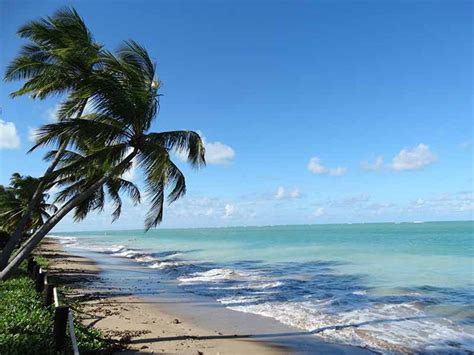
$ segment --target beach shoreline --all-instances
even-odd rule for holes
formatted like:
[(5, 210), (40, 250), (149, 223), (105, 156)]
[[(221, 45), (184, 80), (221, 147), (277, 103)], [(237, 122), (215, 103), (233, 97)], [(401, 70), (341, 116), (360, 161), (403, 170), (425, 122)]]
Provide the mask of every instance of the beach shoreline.
[(67, 251), (54, 237), (47, 237), (38, 252), (49, 259), (51, 263), (49, 272), (61, 278), (68, 286), (67, 296), (72, 299), (79, 300), (86, 316), (83, 320), (86, 325), (93, 325), (114, 339), (126, 338), (129, 346), (129, 353), (237, 354), (280, 354), (301, 353), (348, 354), (367, 354), (374, 353), (368, 350), (351, 346), (328, 343), (320, 339), (261, 316), (228, 310), (204, 298), (194, 297), (185, 297), (166, 285), (160, 285), (161, 294), (141, 292), (138, 296), (131, 287), (123, 289), (111, 283), (107, 276), (107, 272), (123, 273), (130, 272), (130, 268), (135, 267), (135, 272), (146, 282), (146, 272), (132, 265), (128, 265), (126, 260), (120, 260), (113, 265), (103, 265), (92, 258)]

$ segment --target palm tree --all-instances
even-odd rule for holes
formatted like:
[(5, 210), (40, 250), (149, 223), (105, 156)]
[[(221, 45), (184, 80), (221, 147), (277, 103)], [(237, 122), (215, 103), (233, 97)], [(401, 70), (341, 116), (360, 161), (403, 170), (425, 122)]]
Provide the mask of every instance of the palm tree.
[[(85, 201), (110, 179), (115, 179), (121, 176), (129, 169), (133, 159), (137, 160), (139, 168), (143, 168), (145, 179), (145, 188), (149, 199), (150, 207), (145, 220), (145, 228), (148, 229), (160, 223), (163, 217), (163, 206), (165, 199), (165, 189), (169, 189), (168, 202), (172, 203), (186, 193), (185, 177), (170, 158), (170, 153), (176, 150), (187, 152), (188, 160), (193, 167), (199, 167), (205, 164), (203, 143), (199, 135), (192, 131), (177, 131), (154, 133), (148, 133), (151, 125), (157, 114), (159, 106), (158, 97), (159, 82), (155, 78), (155, 66), (150, 59), (146, 50), (135, 42), (131, 41), (123, 44), (117, 52), (117, 56), (105, 53), (105, 69), (88, 88), (93, 94), (91, 98), (95, 112), (76, 119), (65, 119), (59, 122), (44, 126), (39, 130), (37, 144), (31, 149), (50, 144), (58, 144), (69, 136), (69, 144), (82, 153), (82, 157), (75, 156), (70, 163), (54, 172), (56, 180), (73, 176), (79, 171), (84, 183), (64, 205), (37, 232), (32, 235), (9, 264), (0, 274), (0, 279), (4, 279), (21, 261), (25, 259), (42, 239), (65, 215)], [(101, 178), (93, 178), (97, 171), (101, 171)], [(83, 210), (88, 211), (87, 205)]]
[[(11, 233), (15, 228), (28, 206), (31, 198), (35, 192), (37, 187), (41, 180), (30, 176), (22, 176), (15, 172), (10, 179), (10, 186), (6, 187), (0, 186), (0, 223), (4, 231)], [(26, 227), (26, 232), (33, 232), (43, 225), (45, 220), (51, 217), (50, 213), (55, 213), (58, 209), (52, 204), (47, 203), (48, 195), (43, 193), (38, 204), (31, 214), (30, 218), (27, 222)]]
[[(79, 152), (66, 150), (63, 154), (62, 158), (58, 165), (61, 168), (56, 171), (57, 178), (54, 183), (58, 187), (63, 189), (56, 194), (55, 203), (61, 204), (80, 193), (89, 186), (107, 173), (106, 169), (106, 165), (93, 162), (94, 166), (80, 164), (87, 157)], [(84, 219), (88, 213), (94, 210), (103, 211), (105, 205), (106, 195), (111, 200), (114, 208), (112, 215), (112, 222), (119, 218), (122, 208), (121, 193), (126, 192), (134, 205), (141, 203), (141, 194), (137, 186), (133, 183), (118, 176), (111, 176), (104, 184), (96, 190), (88, 197), (74, 208), (74, 213), (73, 217), (74, 221), (80, 221)], [(57, 151), (51, 151), (47, 154), (46, 159), (51, 159), (56, 155)], [(74, 169), (67, 168), (74, 165)], [(89, 151), (93, 150), (89, 146)]]
[[(101, 69), (101, 58), (102, 46), (95, 42), (83, 20), (74, 9), (64, 9), (56, 12), (53, 16), (29, 22), (18, 30), (18, 35), (23, 38), (28, 39), (29, 43), (23, 46), (20, 53), (7, 68), (5, 76), (5, 81), (22, 80), (26, 81), (20, 89), (12, 93), (12, 97), (28, 94), (34, 98), (43, 99), (52, 95), (75, 94), (75, 100), (69, 104), (67, 109), (63, 107), (58, 112), (58, 118), (81, 116), (86, 106), (89, 96), (83, 89), (94, 77), (96, 71)], [(32, 197), (29, 207), (25, 210), (5, 248), (0, 259), (0, 270), (6, 265), (14, 249), (20, 240), (31, 214), (39, 202), (50, 174), (54, 171), (63, 152), (67, 145), (67, 137), (63, 137), (55, 158), (51, 162), (44, 174), (44, 178), (37, 186), (36, 192)], [(81, 96), (77, 95), (80, 90)]]

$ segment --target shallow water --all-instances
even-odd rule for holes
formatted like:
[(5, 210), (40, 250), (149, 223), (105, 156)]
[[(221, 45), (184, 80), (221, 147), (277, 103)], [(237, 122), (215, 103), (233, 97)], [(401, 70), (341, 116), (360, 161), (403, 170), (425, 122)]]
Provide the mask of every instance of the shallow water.
[(263, 315), (295, 327), (312, 332), (330, 341), (362, 346), (387, 353), (397, 351), (466, 353), (474, 350), (474, 312), (472, 305), (474, 290), (473, 270), (474, 222), (438, 222), (418, 224), (379, 224), (331, 225), (155, 230), (145, 234), (141, 231), (117, 231), (73, 233), (57, 233), (64, 244), (128, 258), (156, 270), (157, 275), (170, 277), (176, 281), (184, 291), (212, 297), (230, 309)]

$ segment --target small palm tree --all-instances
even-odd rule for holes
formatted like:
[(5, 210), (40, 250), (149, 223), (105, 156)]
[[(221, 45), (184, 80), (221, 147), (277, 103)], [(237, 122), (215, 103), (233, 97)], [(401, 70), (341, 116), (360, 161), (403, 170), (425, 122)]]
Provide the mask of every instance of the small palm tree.
[[(166, 188), (169, 189), (168, 200), (170, 204), (185, 194), (186, 190), (185, 177), (171, 159), (171, 152), (177, 150), (186, 152), (191, 166), (198, 167), (205, 165), (205, 152), (202, 140), (195, 131), (177, 131), (154, 133), (147, 133), (159, 109), (158, 92), (160, 84), (155, 77), (155, 67), (145, 49), (134, 41), (124, 43), (115, 56), (110, 53), (105, 54), (105, 68), (88, 89), (93, 94), (90, 99), (96, 111), (76, 119), (66, 119), (59, 122), (43, 126), (39, 131), (36, 145), (31, 149), (50, 144), (58, 144), (68, 137), (70, 145), (76, 148), (82, 157), (75, 156), (70, 163), (54, 172), (56, 181), (66, 178), (78, 179), (82, 177), (80, 189), (76, 189), (74, 194), (24, 245), (20, 251), (0, 274), (1, 279), (7, 276), (21, 261), (25, 259), (41, 240), (65, 215), (88, 199), (108, 181), (121, 177), (131, 166), (133, 158), (137, 160), (139, 168), (143, 168), (145, 179), (145, 187), (150, 206), (145, 222), (146, 230), (162, 222)], [(95, 178), (98, 173), (101, 177)]]
[[(101, 69), (101, 60), (102, 46), (95, 42), (83, 20), (74, 9), (64, 9), (56, 12), (53, 16), (29, 22), (18, 30), (18, 35), (22, 38), (29, 40), (28, 44), (24, 45), (20, 53), (10, 64), (7, 68), (5, 76), (5, 81), (21, 80), (25, 82), (21, 88), (10, 95), (13, 97), (28, 94), (34, 98), (43, 99), (51, 95), (74, 94), (74, 100), (69, 102), (68, 109), (61, 108), (58, 114), (59, 118), (76, 116), (80, 117), (85, 109), (89, 95), (83, 90), (94, 77), (96, 72)], [(63, 152), (67, 146), (67, 137), (64, 136), (55, 158), (51, 162), (44, 175), (45, 179), (38, 184), (36, 193), (32, 196), (29, 206), (24, 212), (12, 235), (4, 249), (0, 261), (0, 270), (5, 266), (24, 232), (27, 222), (40, 200), (41, 196), (45, 189), (45, 184), (48, 177), (54, 170)], [(77, 95), (80, 90), (81, 96)]]
[[(40, 179), (29, 176), (22, 176), (18, 173), (14, 173), (11, 178), (10, 182), (10, 186), (6, 187), (0, 186), (0, 219), (1, 229), (10, 233), (13, 231), (27, 208), (30, 200), (36, 190), (36, 188), (40, 182)], [(47, 203), (48, 195), (42, 194), (39, 203), (32, 213), (30, 218), (27, 223), (26, 227), (26, 231), (30, 233), (33, 232), (43, 225), (45, 220), (51, 217), (51, 213), (55, 213), (58, 209), (52, 204)]]

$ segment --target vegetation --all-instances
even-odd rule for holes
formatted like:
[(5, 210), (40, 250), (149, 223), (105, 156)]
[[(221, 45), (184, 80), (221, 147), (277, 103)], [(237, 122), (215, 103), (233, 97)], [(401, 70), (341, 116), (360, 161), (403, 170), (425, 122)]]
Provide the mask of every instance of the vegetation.
[[(41, 180), (30, 176), (22, 176), (15, 172), (10, 179), (10, 185), (6, 187), (0, 184), (0, 224), (4, 232), (11, 233), (15, 230), (16, 225), (20, 222), (22, 216), (25, 212)], [(26, 224), (24, 233), (30, 233), (36, 230), (44, 224), (44, 221), (51, 217), (50, 213), (56, 212), (57, 208), (52, 204), (47, 203), (48, 195), (43, 192), (39, 198), (39, 202), (30, 215), (29, 219)]]
[(35, 291), (33, 281), (29, 278), (24, 270), (20, 269), (18, 274), (4, 282), (0, 283), (0, 297), (2, 301), (0, 303), (0, 354), (42, 354), (47, 353), (47, 349), (53, 349), (53, 343), (52, 330), (53, 324), (50, 310), (46, 309), (43, 305), (39, 296)]
[[(5, 76), (5, 81), (20, 80), (25, 81), (22, 87), (10, 95), (14, 97), (28, 94), (31, 98), (43, 99), (49, 96), (73, 93), (85, 86), (93, 78), (94, 72), (100, 65), (101, 45), (95, 42), (90, 32), (82, 19), (74, 9), (66, 9), (56, 12), (53, 16), (30, 22), (21, 27), (17, 32), (20, 37), (29, 40), (28, 44), (24, 45), (20, 53), (10, 64), (7, 68)], [(0, 257), (0, 269), (5, 268), (13, 251), (20, 241), (31, 215), (37, 206), (44, 191), (51, 187), (47, 185), (50, 174), (55, 170), (57, 164), (68, 144), (67, 139), (63, 139), (59, 145), (57, 154), (46, 170), (27, 208), (23, 213)], [(75, 101), (76, 107), (66, 113), (59, 109), (59, 117), (80, 117), (85, 109), (88, 97), (83, 90), (81, 97)]]
[[(0, 329), (0, 354), (54, 354), (53, 323), (52, 310), (44, 307), (40, 295), (35, 290), (33, 281), (26, 273), (23, 263), (14, 276), (0, 284)], [(77, 320), (75, 324), (75, 332), (81, 354), (94, 353), (110, 353), (114, 348), (114, 344), (104, 339), (99, 330), (86, 327)], [(47, 266), (47, 260), (41, 256), (34, 259), (43, 267)], [(72, 345), (68, 344), (68, 350)]]
[[(199, 135), (191, 131), (149, 132), (159, 110), (159, 93), (160, 85), (155, 66), (145, 48), (133, 41), (126, 42), (114, 53), (105, 50), (93, 38), (83, 20), (74, 9), (64, 9), (49, 17), (28, 23), (18, 30), (19, 36), (27, 40), (20, 53), (7, 68), (5, 81), (23, 80), (22, 87), (10, 95), (14, 97), (27, 94), (36, 99), (43, 99), (52, 95), (65, 97), (60, 106), (57, 122), (43, 126), (38, 130), (37, 141), (31, 150), (41, 147), (51, 148), (45, 157), (50, 163), (41, 179), (14, 173), (9, 187), (0, 186), (0, 242), (2, 250), (0, 261), (0, 354), (31, 354), (52, 352), (52, 309), (44, 308), (40, 296), (34, 291), (34, 284), (21, 265), (48, 232), (72, 210), (75, 220), (83, 220), (91, 211), (103, 209), (107, 199), (114, 205), (113, 220), (121, 215), (121, 194), (126, 193), (137, 204), (142, 202), (140, 188), (122, 177), (135, 165), (143, 170), (145, 189), (150, 207), (145, 222), (145, 229), (157, 226), (163, 220), (163, 206), (167, 196), (170, 204), (186, 193), (185, 177), (170, 158), (172, 151), (186, 152), (192, 167), (199, 167), (205, 164), (203, 143)], [(99, 331), (84, 326), (76, 320), (76, 333), (81, 353), (110, 350), (110, 344), (103, 339)], [(61, 204), (59, 209), (50, 203), (47, 191), (54, 186), (59, 190), (53, 203)], [(47, 259), (36, 258), (42, 267), (46, 267)], [(16, 255), (12, 258), (14, 248), (18, 248)], [(28, 239), (20, 243), (25, 234)]]
[[(114, 53), (105, 50), (95, 42), (80, 16), (73, 10), (63, 10), (46, 19), (31, 22), (19, 30), (20, 36), (30, 40), (7, 70), (6, 80), (26, 80), (25, 86), (11, 95), (30, 94), (34, 97), (43, 98), (51, 94), (68, 93), (59, 110), (59, 122), (42, 126), (38, 131), (37, 140), (32, 149), (54, 146), (46, 156), (51, 163), (13, 234), (2, 253), (0, 279), (5, 279), (34, 249), (42, 239), (64, 216), (73, 210), (76, 221), (85, 218), (90, 211), (103, 209), (105, 199), (110, 198), (115, 206), (113, 219), (120, 217), (121, 207), (120, 193), (127, 192), (135, 203), (141, 203), (140, 189), (122, 178), (132, 167), (134, 161), (142, 169), (145, 177), (145, 189), (150, 207), (145, 223), (146, 230), (162, 222), (165, 197), (168, 190), (168, 202), (172, 203), (186, 193), (185, 177), (169, 157), (172, 151), (186, 152), (192, 167), (204, 166), (204, 147), (199, 134), (189, 131), (149, 132), (159, 110), (159, 95), (160, 83), (156, 76), (156, 68), (145, 48), (133, 41), (126, 42)], [(62, 189), (56, 200), (63, 205), (22, 245), (14, 258), (5, 266), (26, 227), (26, 219), (38, 205), (38, 196), (55, 184)], [(85, 112), (86, 102), (91, 108)]]

